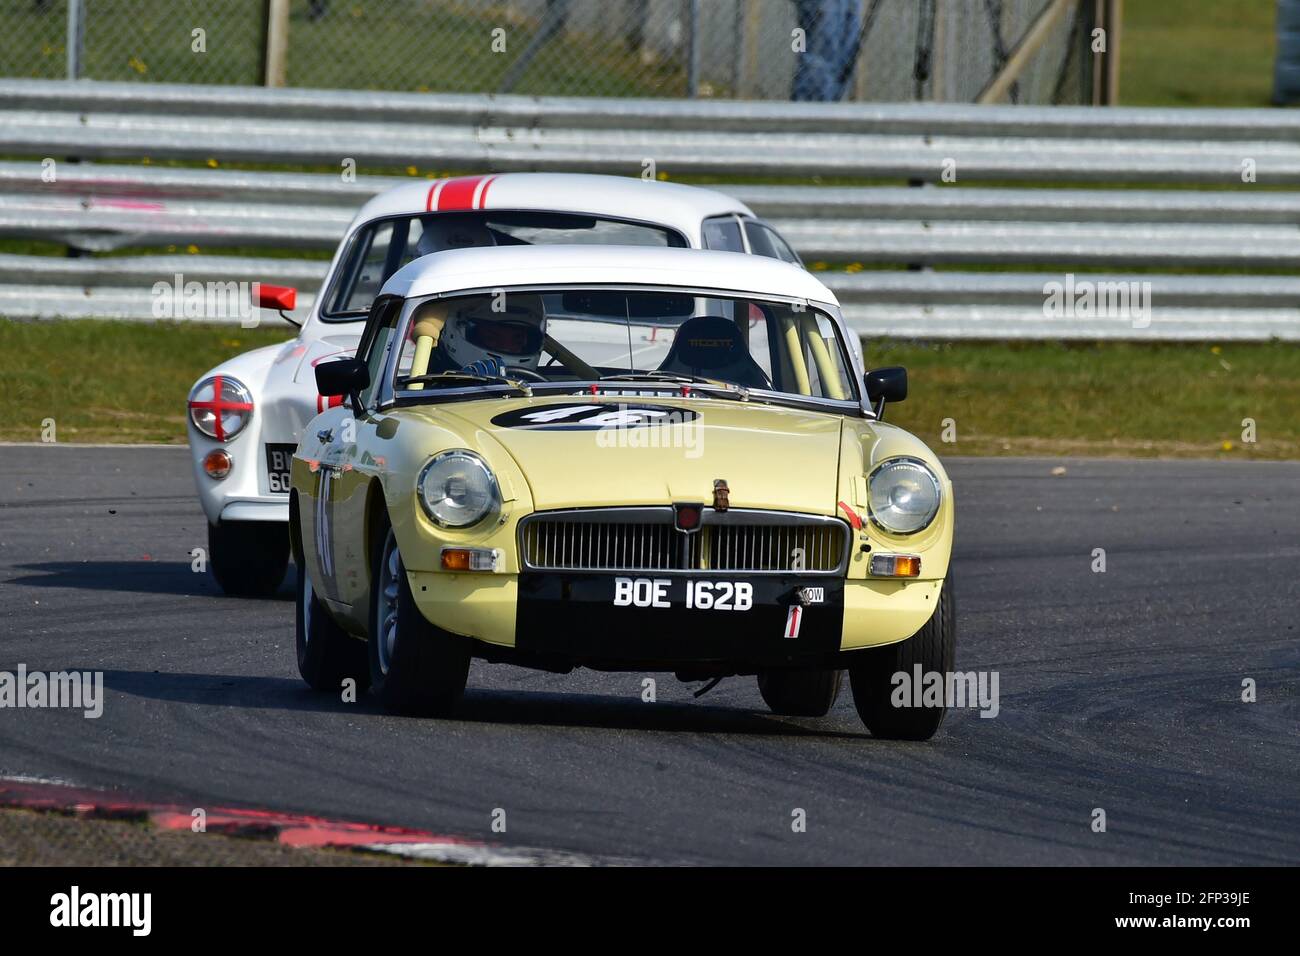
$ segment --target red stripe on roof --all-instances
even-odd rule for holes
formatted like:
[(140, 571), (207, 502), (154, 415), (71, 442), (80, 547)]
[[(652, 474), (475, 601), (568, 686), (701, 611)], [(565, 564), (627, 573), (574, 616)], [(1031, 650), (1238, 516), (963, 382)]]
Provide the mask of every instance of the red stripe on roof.
[(437, 199), (438, 211), (452, 211), (472, 209), (475, 191), (478, 185), (485, 178), (481, 176), (452, 178), (445, 181)]

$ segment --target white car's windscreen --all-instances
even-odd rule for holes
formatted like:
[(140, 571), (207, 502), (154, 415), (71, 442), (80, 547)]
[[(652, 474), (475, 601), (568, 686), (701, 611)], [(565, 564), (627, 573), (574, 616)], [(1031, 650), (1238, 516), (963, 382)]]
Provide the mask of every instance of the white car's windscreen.
[(698, 293), (595, 290), (502, 291), (496, 294), (429, 299), (414, 306), (396, 362), (393, 386), (397, 393), (433, 395), (440, 387), (464, 387), (504, 378), (533, 383), (576, 384), (615, 380), (621, 376), (719, 384), (827, 400), (856, 401), (850, 362), (833, 320), (820, 310), (805, 304)]
[(575, 214), (527, 211), (475, 212), (463, 213), (438, 213), (378, 220), (360, 229), (352, 240), (325, 297), (321, 315), (328, 321), (363, 320), (383, 285), (398, 269), (419, 257), (448, 249), (474, 247), (524, 245), (588, 244), (687, 248), (687, 240), (674, 230), (657, 225)]

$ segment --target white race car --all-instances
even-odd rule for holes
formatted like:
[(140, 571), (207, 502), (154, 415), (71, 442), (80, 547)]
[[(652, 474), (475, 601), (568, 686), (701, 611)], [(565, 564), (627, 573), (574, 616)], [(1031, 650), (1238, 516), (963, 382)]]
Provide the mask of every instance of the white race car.
[[(242, 354), (206, 372), (190, 390), (188, 431), (199, 497), (209, 525), (208, 558), (217, 582), (228, 595), (259, 595), (275, 591), (284, 577), (290, 553), (288, 530), (291, 458), (307, 421), (343, 398), (318, 395), (313, 370), (323, 360), (354, 354), (374, 297), (398, 268), (421, 256), (461, 247), (549, 244), (586, 244), (705, 248), (756, 254), (800, 264), (791, 247), (743, 203), (716, 191), (677, 184), (600, 175), (514, 173), (456, 178), (400, 186), (374, 197), (361, 208), (339, 245), (320, 292), (296, 339)], [(291, 309), (294, 290), (263, 286), (260, 305)], [(861, 352), (854, 348), (861, 377)]]

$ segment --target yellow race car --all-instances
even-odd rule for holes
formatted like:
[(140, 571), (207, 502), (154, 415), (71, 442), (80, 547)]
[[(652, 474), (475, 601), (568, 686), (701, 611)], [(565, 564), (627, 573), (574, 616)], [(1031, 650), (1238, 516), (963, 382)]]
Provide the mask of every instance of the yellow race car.
[(321, 395), (346, 397), (309, 422), (291, 463), (290, 528), (298, 575), (297, 650), (300, 673), (312, 687), (337, 692), (344, 679), (367, 685), (393, 712), (447, 714), (463, 694), (471, 658), (563, 671), (579, 668), (672, 672), (685, 681), (756, 674), (762, 698), (779, 715), (822, 716), (830, 710), (847, 669), (858, 714), (877, 737), (930, 738), (943, 720), (944, 702), (899, 691), (904, 682), (953, 671), (955, 620), (949, 565), (954, 523), (952, 485), (936, 456), (916, 437), (883, 421), (885, 406), (906, 397), (905, 369), (865, 371), (833, 295), (815, 277), (793, 265), (725, 252), (633, 247), (523, 246), (453, 250), (413, 261), (391, 277), (372, 306), (356, 357), (324, 362), (314, 370)]

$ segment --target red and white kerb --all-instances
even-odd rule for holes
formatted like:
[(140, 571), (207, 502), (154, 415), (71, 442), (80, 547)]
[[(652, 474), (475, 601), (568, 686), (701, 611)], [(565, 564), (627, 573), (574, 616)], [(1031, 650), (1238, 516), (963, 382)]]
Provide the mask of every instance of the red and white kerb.
[[(188, 402), (191, 418), (201, 430), (207, 432), (220, 441), (225, 441), (230, 436), (242, 429), (246, 415), (253, 410), (253, 402), (239, 400), (239, 395), (243, 390), (239, 385), (226, 382), (223, 375), (216, 375), (196, 391), (194, 397)], [(212, 414), (211, 431), (200, 426), (198, 412), (208, 411)], [(231, 428), (227, 430), (225, 418), (230, 413), (240, 413)]]
[(427, 210), (432, 212), (459, 211), (485, 208), (488, 190), (491, 184), (497, 177), (493, 175), (461, 177), (441, 180), (430, 186), (427, 201)]

